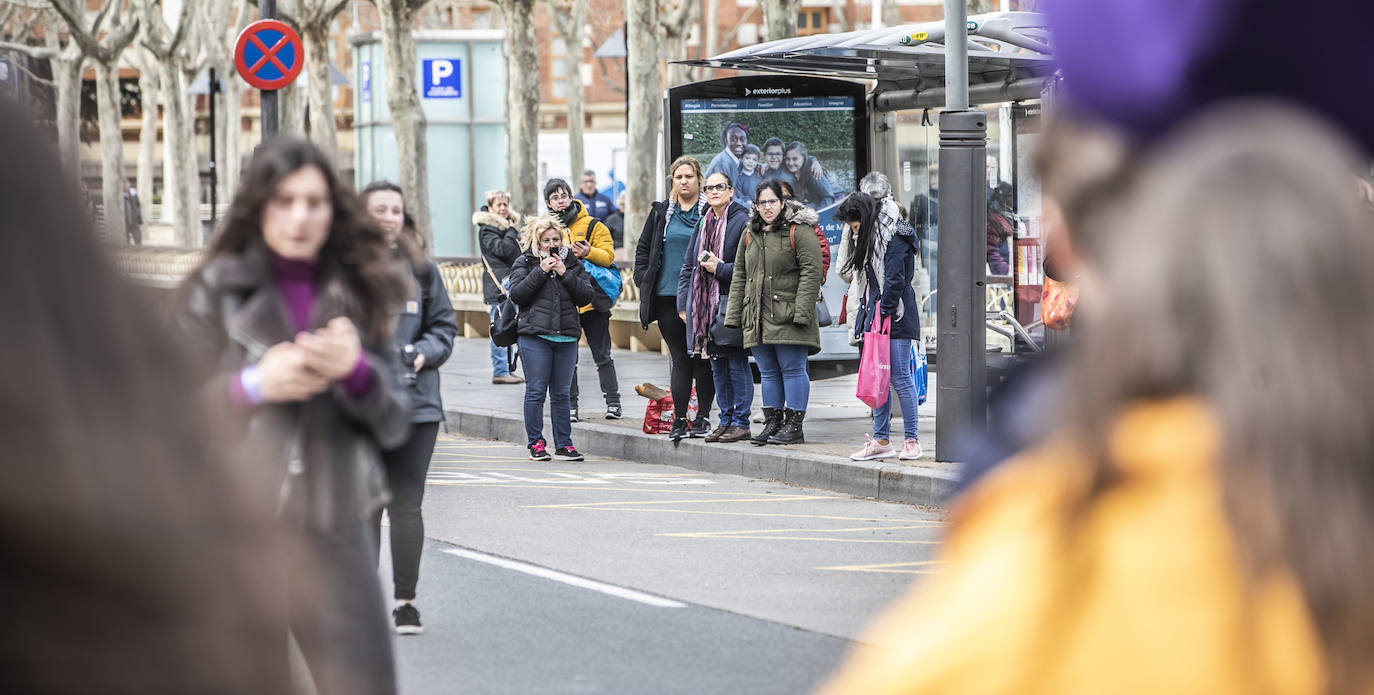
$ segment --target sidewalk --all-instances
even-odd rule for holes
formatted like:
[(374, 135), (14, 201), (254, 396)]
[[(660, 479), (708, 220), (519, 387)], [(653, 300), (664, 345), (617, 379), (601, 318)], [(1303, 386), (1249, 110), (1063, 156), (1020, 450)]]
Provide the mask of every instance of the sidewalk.
[[(813, 380), (805, 427), (806, 445), (757, 447), (747, 444), (708, 444), (699, 439), (684, 439), (676, 446), (663, 435), (646, 435), (640, 430), (647, 400), (635, 393), (634, 386), (648, 381), (668, 389), (668, 357), (661, 354), (613, 350), (625, 417), (620, 420), (604, 420), (604, 406), (591, 357), (584, 347), (580, 353), (581, 423), (574, 423), (574, 441), (584, 453), (632, 461), (668, 464), (698, 470), (739, 474), (874, 498), (938, 507), (957, 478), (957, 465), (935, 462), (935, 375), (931, 373), (928, 402), (920, 408), (919, 431), (925, 455), (921, 461), (899, 463), (896, 458), (869, 462), (852, 462), (847, 456), (860, 447), (872, 426), (868, 408), (855, 398), (856, 375)], [(442, 390), (449, 431), (474, 436), (524, 443), (522, 410), (524, 385), (492, 385), (487, 340), (458, 338), (451, 359), (442, 367)], [(892, 433), (900, 442), (902, 422), (894, 417)], [(754, 412), (761, 408), (760, 393), (756, 386)], [(714, 406), (710, 417), (715, 425)]]

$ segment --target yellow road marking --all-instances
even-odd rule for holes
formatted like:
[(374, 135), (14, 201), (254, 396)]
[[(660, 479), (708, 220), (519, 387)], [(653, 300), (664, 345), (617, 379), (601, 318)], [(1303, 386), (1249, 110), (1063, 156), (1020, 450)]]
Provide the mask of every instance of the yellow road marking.
[(916, 568), (944, 564), (943, 560), (920, 561), (882, 564), (817, 567), (816, 570), (878, 573), (927, 574), (935, 574), (939, 571), (930, 571)]
[(711, 537), (737, 537), (741, 534), (772, 534), (795, 533), (854, 533), (880, 531), (907, 530), (938, 528), (940, 524), (926, 523), (920, 524), (909, 524), (897, 526), (874, 526), (828, 529), (789, 528), (779, 529), (753, 529), (734, 531), (689, 532), (657, 534), (667, 536), (706, 538)]
[[(758, 518), (817, 519), (824, 520), (884, 522), (892, 519), (884, 519), (827, 515), (776, 513), (760, 512), (732, 512), (686, 509), (656, 509), (613, 507), (614, 508), (585, 506), (569, 508), (596, 511), (637, 512), (646, 513), (713, 515)], [(661, 492), (693, 492), (681, 490), (661, 490)], [(605, 490), (608, 488), (582, 488), (589, 490)], [(714, 494), (731, 494), (724, 492)]]
[(431, 469), (455, 470), (460, 471), (485, 472), (489, 471), (493, 472), (508, 471), (542, 473), (560, 473), (582, 475), (594, 477), (604, 476), (609, 480), (617, 477), (640, 478), (685, 478), (702, 477), (702, 473), (650, 473), (628, 472), (610, 472), (579, 470), (566, 470), (535, 467), (529, 468), (507, 467), (491, 467), (483, 466), (478, 468), (457, 466), (437, 466), (431, 465)]
[[(794, 496), (774, 496), (762, 498), (750, 498), (715, 500), (661, 500), (645, 501), (641, 500), (621, 501), (576, 503), (549, 505), (531, 505), (523, 508), (536, 509), (563, 509), (609, 507), (636, 504), (651, 504), (655, 505), (678, 504), (725, 503), (770, 501), (774, 502), (787, 501), (800, 501), (826, 499), (835, 499), (830, 497), (798, 495)], [(737, 495), (741, 493), (722, 492), (721, 494), (732, 494)], [(670, 492), (693, 492), (687, 491), (674, 490)]]
[[(760, 535), (756, 535), (746, 532), (732, 532), (725, 535), (711, 535), (716, 532), (708, 533), (672, 533), (654, 534), (658, 536), (693, 538), (765, 540), (782, 540), (820, 542), (845, 543), (920, 545), (939, 545), (940, 541), (922, 540), (879, 539), (835, 538), (800, 536)], [(803, 529), (793, 531), (810, 532)]]

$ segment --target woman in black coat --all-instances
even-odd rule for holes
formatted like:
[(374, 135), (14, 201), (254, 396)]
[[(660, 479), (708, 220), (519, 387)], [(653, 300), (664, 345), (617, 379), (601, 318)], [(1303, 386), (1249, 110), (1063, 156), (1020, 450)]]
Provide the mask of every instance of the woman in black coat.
[(283, 585), (288, 597), (291, 627), (320, 693), (396, 693), (393, 655), (368, 523), (386, 500), (380, 452), (404, 444), (410, 427), (411, 405), (398, 380), (389, 343), (392, 313), (408, 292), (381, 232), (366, 218), (353, 191), (338, 179), (333, 162), (308, 140), (282, 135), (263, 144), (254, 155), (222, 225), (199, 268), (185, 281), (179, 323), (193, 354), (204, 356), (204, 392), (233, 405), (235, 433), (277, 483), (270, 496), (292, 545)]
[(749, 414), (754, 392), (752, 374), (740, 331), (725, 328), (723, 324), (738, 246), (749, 219), (749, 210), (733, 200), (733, 186), (728, 174), (717, 172), (707, 176), (704, 188), (708, 209), (690, 240), (678, 284), (678, 310), (684, 312), (689, 354), (709, 359), (720, 413), (719, 426), (704, 438), (708, 442), (734, 443), (750, 437)]
[(851, 230), (843, 273), (866, 277), (865, 289), (856, 318), (855, 334), (860, 337), (874, 326), (890, 326), (890, 387), (901, 404), (905, 437), (900, 449), (893, 447), (889, 439), (893, 398), (873, 410), (874, 430), (862, 449), (850, 456), (855, 460), (871, 460), (896, 456), (903, 460), (918, 460), (922, 454), (917, 427), (917, 388), (911, 368), (913, 342), (920, 339), (919, 307), (912, 284), (914, 278), (917, 241), (913, 228), (903, 220), (898, 221), (890, 238), (883, 240), (878, 222), (879, 201), (860, 191), (849, 195), (835, 210), (835, 219), (847, 224)]
[(510, 275), (509, 294), (518, 307), (518, 343), (526, 374), (524, 421), (531, 460), (543, 461), (551, 459), (543, 433), (543, 412), (546, 395), (550, 400), (550, 416), (555, 446), (553, 455), (562, 460), (579, 461), (585, 458), (572, 444), (570, 411), (573, 370), (577, 362), (581, 325), (578, 307), (591, 303), (594, 293), (591, 277), (570, 250), (559, 221), (549, 215), (532, 219), (525, 231), (527, 249), (515, 262)]
[[(406, 242), (415, 231), (409, 223), (401, 188), (392, 182), (377, 181), (363, 189), (364, 207), (396, 251), (402, 272), (415, 280), (411, 294), (400, 308), (392, 343), (411, 402), (412, 434), (402, 446), (382, 453), (392, 499), (386, 507), (389, 518), (395, 606), (392, 612), (397, 634), (420, 634), (424, 631), (414, 603), (425, 531), (421, 508), (426, 479), (441, 422), (444, 418), (440, 390), (439, 368), (449, 357), (457, 330), (455, 314), (436, 264), (418, 253), (418, 246)], [(374, 548), (379, 548), (381, 511), (373, 518)]]
[[(495, 323), (497, 307), (505, 297), (500, 284), (508, 277), (513, 263), (523, 251), (518, 227), (522, 218), (510, 209), (510, 194), (501, 190), (489, 190), (485, 196), (487, 205), (473, 214), (472, 220), (477, 232), (483, 265), (482, 279), (484, 303), (488, 305), (491, 321)], [(492, 368), (492, 384), (518, 384), (523, 382), (522, 378), (512, 373), (509, 364), (509, 349), (489, 342)]]

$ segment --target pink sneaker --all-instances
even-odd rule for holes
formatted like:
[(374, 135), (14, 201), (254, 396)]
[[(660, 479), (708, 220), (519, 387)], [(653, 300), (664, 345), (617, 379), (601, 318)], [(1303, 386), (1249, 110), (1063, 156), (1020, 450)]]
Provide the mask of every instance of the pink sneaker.
[(899, 457), (900, 460), (918, 460), (923, 454), (923, 450), (918, 440), (910, 438), (904, 440)]
[(870, 435), (865, 434), (866, 442), (864, 446), (861, 450), (850, 455), (851, 459), (857, 461), (863, 461), (886, 458), (896, 455), (896, 452), (890, 444), (884, 445)]

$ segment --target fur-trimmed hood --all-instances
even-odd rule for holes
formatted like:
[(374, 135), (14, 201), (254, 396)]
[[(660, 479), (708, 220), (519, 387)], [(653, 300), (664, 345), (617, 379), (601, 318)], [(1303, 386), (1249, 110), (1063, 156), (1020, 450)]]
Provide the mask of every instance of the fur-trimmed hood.
[[(793, 224), (810, 226), (815, 227), (819, 221), (819, 215), (815, 210), (804, 204), (793, 200), (784, 201), (784, 207), (781, 213), (768, 228), (770, 230)], [(751, 228), (757, 231), (764, 229), (764, 222), (759, 212), (759, 208), (755, 206), (752, 211), (749, 223)]]
[(513, 211), (510, 213), (513, 219), (509, 220), (503, 218), (492, 212), (483, 210), (479, 210), (473, 213), (472, 220), (472, 225), (483, 225), (503, 230), (512, 226), (519, 227), (522, 221), (521, 216)]

